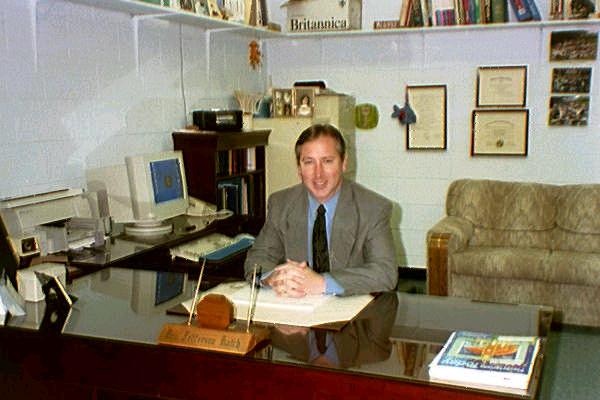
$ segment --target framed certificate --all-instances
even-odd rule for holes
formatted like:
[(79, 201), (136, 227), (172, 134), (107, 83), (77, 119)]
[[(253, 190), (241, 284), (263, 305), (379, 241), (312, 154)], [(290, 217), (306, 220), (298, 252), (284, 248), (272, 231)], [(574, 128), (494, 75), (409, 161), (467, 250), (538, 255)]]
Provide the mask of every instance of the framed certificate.
[(477, 107), (524, 107), (526, 104), (526, 90), (527, 70), (527, 66), (491, 66), (489, 67), (479, 67), (477, 81), (477, 99), (476, 103)]
[(529, 110), (525, 109), (500, 109), (498, 110), (474, 110), (472, 116), (471, 155), (496, 155), (519, 156), (526, 156), (528, 149), (528, 130)]
[(446, 124), (447, 118), (447, 100), (446, 85), (433, 85), (429, 86), (407, 86), (406, 91), (406, 98), (408, 103), (416, 115), (416, 122), (406, 125), (406, 145), (409, 150), (415, 149), (424, 150), (445, 150), (447, 146), (446, 142), (447, 134)]

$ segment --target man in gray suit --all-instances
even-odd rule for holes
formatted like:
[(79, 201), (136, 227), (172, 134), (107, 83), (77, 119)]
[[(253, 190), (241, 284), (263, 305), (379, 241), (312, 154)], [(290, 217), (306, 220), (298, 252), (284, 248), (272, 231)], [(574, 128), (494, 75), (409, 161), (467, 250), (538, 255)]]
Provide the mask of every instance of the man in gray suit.
[[(397, 281), (397, 269), (390, 223), (392, 204), (385, 198), (343, 177), (347, 164), (345, 142), (340, 132), (332, 125), (313, 125), (301, 133), (295, 147), (298, 170), (302, 183), (272, 194), (269, 199), (266, 221), (246, 259), (245, 272), (247, 277), (251, 277), (255, 264), (262, 268), (262, 284), (270, 286), (279, 295), (289, 297), (300, 297), (310, 294), (326, 294), (349, 295), (391, 290), (395, 288)], [(318, 273), (313, 270), (312, 234), (318, 207), (324, 205), (329, 265), (327, 272)]]

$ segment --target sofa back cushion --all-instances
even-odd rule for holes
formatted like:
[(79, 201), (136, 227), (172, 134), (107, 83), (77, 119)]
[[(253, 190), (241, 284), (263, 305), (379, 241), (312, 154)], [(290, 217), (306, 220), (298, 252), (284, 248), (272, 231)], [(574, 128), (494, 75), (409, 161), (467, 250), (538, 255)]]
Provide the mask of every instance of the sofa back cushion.
[(455, 181), (450, 185), (446, 201), (447, 215), (466, 218), (476, 227), (487, 229), (523, 231), (543, 231), (552, 229), (555, 225), (556, 213), (555, 201), (557, 194), (557, 186), (537, 183), (463, 179)]
[(579, 185), (566, 185), (559, 187), (559, 194), (557, 200), (557, 205), (558, 211), (556, 219), (557, 225), (562, 228), (568, 231), (586, 234), (600, 234), (600, 184), (583, 184)]
[(561, 250), (591, 252), (600, 253), (600, 184), (583, 184), (579, 185), (566, 185), (559, 187), (559, 192), (557, 200), (557, 215), (556, 219), (557, 227), (554, 233), (553, 249)]
[(469, 242), (469, 246), (482, 246), (550, 248), (553, 238), (552, 230), (555, 226), (556, 211), (555, 202), (557, 194), (556, 186), (536, 183), (465, 179), (453, 182), (450, 186), (447, 197), (446, 206), (448, 215), (465, 218), (474, 225), (474, 233)]

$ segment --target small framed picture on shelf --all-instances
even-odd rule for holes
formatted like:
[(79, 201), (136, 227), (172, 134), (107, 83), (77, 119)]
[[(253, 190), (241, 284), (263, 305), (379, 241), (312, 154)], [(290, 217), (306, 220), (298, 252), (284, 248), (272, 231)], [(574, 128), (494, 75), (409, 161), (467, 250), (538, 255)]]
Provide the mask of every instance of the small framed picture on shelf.
[(551, 91), (554, 93), (590, 93), (592, 68), (554, 68), (552, 75), (552, 87)]
[(573, 30), (569, 31), (556, 31), (551, 33), (550, 42), (550, 61), (586, 60), (596, 60), (597, 56), (598, 38), (598, 32), (594, 32), (583, 30)]
[(412, 123), (406, 125), (406, 146), (408, 150), (445, 150), (447, 146), (447, 94), (446, 85), (424, 85), (420, 86), (406, 86), (406, 99), (416, 116), (416, 122)]
[(272, 113), (273, 117), (293, 117), (293, 89), (273, 89), (273, 109)]
[(301, 117), (311, 117), (313, 114), (315, 98), (315, 88), (294, 88), (294, 115)]
[(528, 132), (529, 110), (525, 109), (497, 109), (493, 110), (474, 110), (472, 116), (471, 156), (482, 155), (521, 156), (526, 156), (528, 151)]
[(523, 66), (493, 66), (479, 67), (477, 79), (477, 94), (476, 107), (525, 107), (526, 101), (527, 67)]
[(590, 98), (586, 95), (577, 95), (573, 96), (551, 96), (550, 101), (549, 126), (587, 126), (588, 122)]

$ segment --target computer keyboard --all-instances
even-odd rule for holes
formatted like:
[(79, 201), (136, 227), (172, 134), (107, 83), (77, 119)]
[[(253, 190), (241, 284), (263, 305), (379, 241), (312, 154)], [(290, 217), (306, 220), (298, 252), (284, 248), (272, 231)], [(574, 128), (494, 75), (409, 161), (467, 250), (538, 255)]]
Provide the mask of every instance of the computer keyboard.
[(204, 258), (208, 261), (218, 261), (236, 253), (251, 247), (254, 242), (254, 236), (247, 234), (240, 234), (232, 238), (222, 234), (214, 233), (183, 244), (170, 249), (171, 256), (183, 258), (192, 261), (198, 261)]

